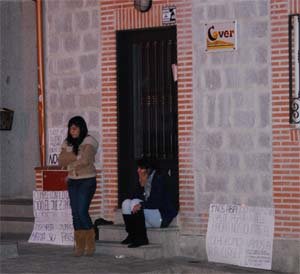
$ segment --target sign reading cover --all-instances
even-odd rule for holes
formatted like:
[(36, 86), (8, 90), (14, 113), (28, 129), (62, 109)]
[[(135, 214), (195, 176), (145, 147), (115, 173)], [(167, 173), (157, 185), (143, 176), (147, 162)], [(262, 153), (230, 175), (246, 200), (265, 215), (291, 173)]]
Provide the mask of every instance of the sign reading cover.
[(238, 265), (240, 266), (264, 269), (271, 269), (272, 263), (272, 255), (274, 224), (274, 208), (252, 207), (235, 205), (219, 204), (210, 204), (209, 217), (206, 239), (206, 249), (209, 262), (210, 261)]
[(72, 222), (72, 218), (70, 205), (68, 193), (67, 191), (33, 191), (33, 208), (35, 220), (34, 223), (34, 227), (30, 237), (29, 242), (34, 243), (42, 243), (60, 245), (73, 245), (74, 241), (74, 236), (73, 238), (74, 231)]
[(236, 50), (237, 48), (237, 25), (236, 21), (227, 21), (229, 22), (211, 23), (205, 24), (206, 42), (206, 51), (210, 52), (211, 51), (229, 51)]

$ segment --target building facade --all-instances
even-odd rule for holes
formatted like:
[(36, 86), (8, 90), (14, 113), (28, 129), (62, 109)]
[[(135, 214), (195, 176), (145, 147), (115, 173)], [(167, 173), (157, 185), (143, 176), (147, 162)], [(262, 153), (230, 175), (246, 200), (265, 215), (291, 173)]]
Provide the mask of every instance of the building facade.
[[(117, 32), (157, 29), (171, 27), (176, 28), (177, 106), (179, 215), (177, 221), (180, 231), (180, 250), (183, 255), (206, 259), (205, 243), (210, 203), (233, 204), (275, 208), (275, 219), (273, 257), (273, 270), (296, 271), (299, 267), (300, 221), (300, 130), (289, 122), (289, 14), (300, 14), (300, 2), (295, 0), (232, 0), (228, 1), (212, 0), (154, 0), (148, 12), (139, 12), (129, 0), (76, 0), (70, 1), (45, 1), (44, 9), (46, 101), (47, 162), (50, 166), (51, 152), (55, 152), (55, 145), (50, 139), (52, 133), (62, 132), (71, 116), (79, 114), (85, 117), (93, 134), (100, 140), (100, 149), (97, 156), (98, 188), (91, 211), (93, 216), (114, 220), (119, 205), (118, 144), (118, 96), (119, 92)], [(236, 39), (234, 49), (223, 51), (208, 51), (205, 25), (234, 22)], [(38, 190), (43, 188), (43, 168), (36, 170), (36, 185)], [(167, 7), (176, 11), (175, 20), (163, 20)]]

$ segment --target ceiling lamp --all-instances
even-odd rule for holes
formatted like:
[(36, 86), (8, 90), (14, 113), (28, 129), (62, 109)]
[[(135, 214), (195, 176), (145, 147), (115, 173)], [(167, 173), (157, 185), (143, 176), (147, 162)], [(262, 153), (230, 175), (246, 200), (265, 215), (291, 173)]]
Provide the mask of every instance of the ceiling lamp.
[(152, 4), (152, 0), (134, 0), (134, 6), (138, 11), (142, 12), (146, 12), (151, 8)]

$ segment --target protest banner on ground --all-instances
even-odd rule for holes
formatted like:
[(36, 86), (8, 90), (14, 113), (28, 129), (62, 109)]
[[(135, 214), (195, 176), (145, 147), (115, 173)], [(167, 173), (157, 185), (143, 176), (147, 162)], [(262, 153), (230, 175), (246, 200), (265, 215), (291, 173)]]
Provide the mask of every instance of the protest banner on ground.
[(33, 191), (33, 208), (35, 220), (34, 223), (34, 227), (28, 242), (35, 243), (41, 243), (61, 245), (73, 245), (74, 241), (74, 237), (73, 235), (74, 231), (72, 221), (71, 208), (70, 208), (68, 192), (66, 191)]
[(252, 207), (235, 205), (217, 204), (210, 204), (209, 217), (206, 239), (206, 249), (209, 261), (215, 262), (232, 264), (247, 267), (266, 269), (271, 269), (272, 263), (273, 234), (274, 232), (274, 208)]

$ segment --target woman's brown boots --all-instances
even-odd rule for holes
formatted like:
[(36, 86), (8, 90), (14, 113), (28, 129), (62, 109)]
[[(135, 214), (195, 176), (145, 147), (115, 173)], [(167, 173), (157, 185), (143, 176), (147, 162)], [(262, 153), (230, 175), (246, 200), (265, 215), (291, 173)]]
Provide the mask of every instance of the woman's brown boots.
[(90, 229), (85, 231), (86, 235), (85, 249), (86, 253), (84, 253), (88, 256), (93, 256), (93, 255), (95, 251), (95, 233), (94, 228), (92, 228)]
[(88, 256), (93, 256), (93, 255), (95, 251), (95, 232), (93, 228), (92, 229), (86, 230), (75, 230), (74, 233), (75, 248), (74, 255), (77, 257), (84, 255), (84, 253)]
[(74, 233), (74, 239), (75, 245), (74, 256), (78, 257), (83, 255), (84, 254), (86, 238), (85, 240), (85, 230), (75, 230)]

